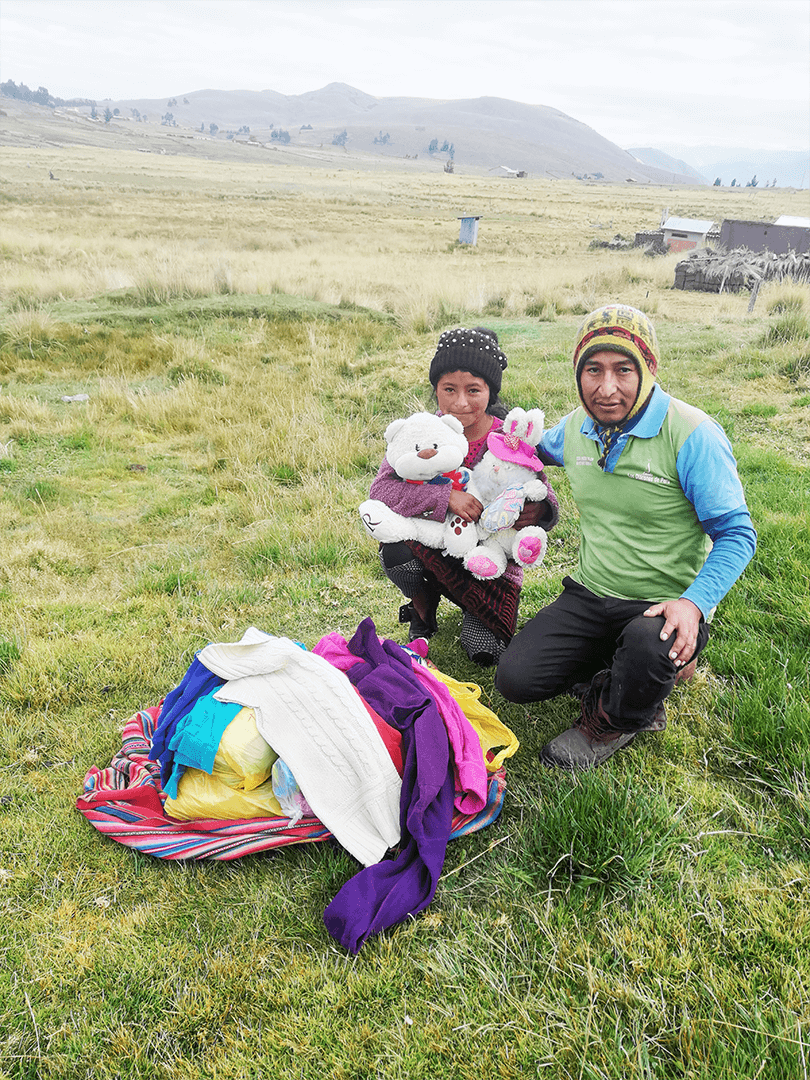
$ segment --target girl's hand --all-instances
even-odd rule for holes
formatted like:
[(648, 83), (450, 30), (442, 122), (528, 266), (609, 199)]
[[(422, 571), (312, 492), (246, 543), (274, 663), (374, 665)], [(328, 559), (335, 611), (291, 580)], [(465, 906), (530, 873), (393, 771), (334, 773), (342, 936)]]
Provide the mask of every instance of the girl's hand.
[(513, 524), (513, 528), (518, 529), (536, 525), (539, 523), (543, 510), (543, 503), (539, 502), (529, 502), (527, 501), (518, 517)]
[(479, 520), (483, 507), (479, 500), (467, 492), (454, 490), (450, 492), (448, 507), (450, 512), (465, 521), (473, 523)]

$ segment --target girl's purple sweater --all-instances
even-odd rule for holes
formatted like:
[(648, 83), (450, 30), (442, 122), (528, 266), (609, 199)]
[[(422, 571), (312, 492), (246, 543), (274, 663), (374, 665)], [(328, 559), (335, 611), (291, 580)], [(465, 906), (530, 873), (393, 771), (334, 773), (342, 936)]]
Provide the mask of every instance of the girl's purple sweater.
[[(439, 521), (444, 521), (447, 515), (451, 488), (449, 484), (438, 485), (411, 483), (400, 478), (385, 457), (370, 488), (370, 498), (378, 500), (403, 517), (415, 517)], [(463, 464), (470, 469), (479, 463), (487, 449), (486, 436), (471, 443)], [(499, 431), (502, 427), (502, 421), (494, 416), (491, 431)]]

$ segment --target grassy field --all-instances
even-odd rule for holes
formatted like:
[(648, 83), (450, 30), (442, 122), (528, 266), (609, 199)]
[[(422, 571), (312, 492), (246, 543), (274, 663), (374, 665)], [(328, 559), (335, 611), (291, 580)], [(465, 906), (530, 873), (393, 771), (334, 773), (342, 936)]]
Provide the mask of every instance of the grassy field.
[[(657, 226), (662, 211), (718, 220), (807, 213), (807, 192), (606, 186), (224, 164), (151, 155), (5, 148), (0, 182), (0, 1078), (288, 1080), (478, 1080), (482, 1075), (600, 1080), (806, 1080), (810, 1066), (810, 679), (810, 288), (786, 284), (763, 287), (751, 313), (748, 296), (673, 291), (675, 257), (589, 249), (590, 242)], [(430, 655), (445, 672), (481, 684), (485, 699), (521, 739), (498, 824), (450, 846), (437, 896), (425, 914), (370, 941), (354, 959), (335, 946), (322, 925), (322, 909), (358, 866), (337, 844), (294, 847), (228, 864), (171, 865), (127, 850), (97, 834), (73, 807), (89, 766), (108, 764), (129, 714), (161, 700), (205, 642), (236, 640), (249, 624), (311, 644), (333, 629), (348, 635), (369, 614), (380, 632), (403, 642), (398, 593), (386, 582), (356, 513), (382, 454), (382, 432), (391, 418), (428, 404), (425, 374), (439, 331), (455, 324), (493, 326), (511, 360), (503, 386), (509, 404), (543, 406), (551, 423), (573, 404), (570, 350), (581, 314), (617, 298), (644, 308), (657, 322), (663, 387), (716, 415), (732, 438), (760, 542), (756, 557), (719, 611), (695, 680), (672, 694), (666, 733), (643, 736), (596, 775), (569, 777), (540, 768), (536, 751), (576, 714), (568, 698), (528, 709), (506, 703), (458, 646), (459, 612), (444, 603)], [(564, 510), (543, 568), (527, 574), (522, 619), (552, 597), (576, 560), (577, 526), (564, 476), (552, 475)], [(478, 246), (458, 247), (458, 215), (481, 214)]]

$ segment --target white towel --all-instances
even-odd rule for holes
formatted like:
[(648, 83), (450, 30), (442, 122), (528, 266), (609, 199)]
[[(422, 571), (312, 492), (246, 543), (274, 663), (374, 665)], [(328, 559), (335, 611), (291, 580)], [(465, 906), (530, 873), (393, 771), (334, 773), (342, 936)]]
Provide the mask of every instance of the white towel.
[(212, 672), (228, 681), (215, 694), (217, 700), (253, 707), (259, 732), (289, 767), (314, 813), (353, 856), (366, 866), (378, 862), (400, 839), (399, 810), (401, 781), (383, 741), (347, 676), (321, 657), (303, 649), (288, 638), (274, 637), (250, 626), (238, 643), (210, 644), (200, 651), (197, 659)]

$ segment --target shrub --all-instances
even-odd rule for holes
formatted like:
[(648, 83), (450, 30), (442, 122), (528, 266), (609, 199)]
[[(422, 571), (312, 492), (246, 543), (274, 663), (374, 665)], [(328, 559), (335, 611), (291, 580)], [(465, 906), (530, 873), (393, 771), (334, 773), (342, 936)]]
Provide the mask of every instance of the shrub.
[(759, 344), (765, 347), (770, 347), (787, 344), (810, 337), (810, 329), (807, 318), (801, 310), (790, 310), (781, 315), (768, 329), (760, 339)]

